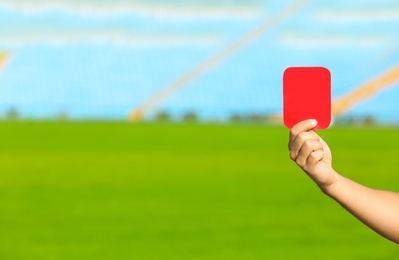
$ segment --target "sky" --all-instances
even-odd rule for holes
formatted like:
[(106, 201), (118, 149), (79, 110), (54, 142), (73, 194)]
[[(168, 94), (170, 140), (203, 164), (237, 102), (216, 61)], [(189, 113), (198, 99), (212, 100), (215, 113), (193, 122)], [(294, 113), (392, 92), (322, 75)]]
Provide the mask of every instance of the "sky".
[[(0, 0), (0, 51), (7, 51), (11, 58), (0, 72), (0, 116), (11, 108), (17, 109), (22, 115), (32, 118), (51, 117), (63, 110), (73, 118), (96, 118), (125, 119), (131, 111), (172, 83), (180, 79), (187, 73), (257, 28), (271, 21), (285, 10), (300, 1), (229, 0), (219, 1), (202, 0), (185, 1), (171, 0), (167, 1), (53, 0)], [(292, 66), (326, 66), (332, 73), (333, 99), (337, 99), (388, 70), (399, 63), (399, 2), (395, 0), (363, 0), (343, 1), (306, 0), (300, 9), (271, 26), (260, 36), (216, 64), (148, 111), (148, 118), (160, 111), (166, 111), (177, 117), (193, 110), (205, 119), (223, 119), (234, 113), (282, 113), (282, 76), (285, 69)], [(361, 116), (370, 115), (387, 119), (394, 118), (399, 120), (399, 83), (382, 91), (374, 97), (358, 104), (346, 113)]]

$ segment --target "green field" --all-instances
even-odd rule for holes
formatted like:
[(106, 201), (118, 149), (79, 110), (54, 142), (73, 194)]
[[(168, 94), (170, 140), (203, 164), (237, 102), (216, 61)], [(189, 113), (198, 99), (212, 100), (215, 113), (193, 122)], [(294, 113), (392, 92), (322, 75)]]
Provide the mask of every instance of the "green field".
[[(257, 126), (127, 124), (123, 123), (51, 123), (0, 123), (0, 259), (97, 259), (398, 259), (399, 247), (370, 231), (329, 198), (325, 197), (288, 157), (286, 128)], [(356, 181), (373, 187), (399, 191), (399, 129), (331, 129), (320, 133), (332, 147), (335, 169)]]

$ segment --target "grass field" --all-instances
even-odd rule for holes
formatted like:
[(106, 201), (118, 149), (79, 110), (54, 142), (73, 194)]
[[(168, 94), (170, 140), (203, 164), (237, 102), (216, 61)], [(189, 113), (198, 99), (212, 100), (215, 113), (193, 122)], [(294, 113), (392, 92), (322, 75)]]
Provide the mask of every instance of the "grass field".
[[(0, 123), (0, 259), (255, 259), (398, 259), (399, 247), (370, 231), (322, 193), (289, 159), (287, 148), (287, 130), (280, 127), (204, 125), (133, 125), (121, 123)], [(344, 175), (369, 186), (399, 191), (399, 131), (387, 129), (330, 129), (321, 133), (333, 150), (335, 168)]]

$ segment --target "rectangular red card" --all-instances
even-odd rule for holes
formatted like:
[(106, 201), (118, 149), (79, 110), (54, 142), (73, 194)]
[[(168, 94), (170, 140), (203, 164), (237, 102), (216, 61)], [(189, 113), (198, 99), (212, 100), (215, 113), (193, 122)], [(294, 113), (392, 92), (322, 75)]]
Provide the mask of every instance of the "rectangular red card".
[(315, 129), (325, 129), (330, 125), (331, 119), (331, 75), (329, 70), (323, 67), (290, 67), (285, 70), (283, 78), (283, 111), (284, 123), (286, 127), (291, 128), (296, 124), (301, 121), (309, 119), (315, 119), (319, 122)]

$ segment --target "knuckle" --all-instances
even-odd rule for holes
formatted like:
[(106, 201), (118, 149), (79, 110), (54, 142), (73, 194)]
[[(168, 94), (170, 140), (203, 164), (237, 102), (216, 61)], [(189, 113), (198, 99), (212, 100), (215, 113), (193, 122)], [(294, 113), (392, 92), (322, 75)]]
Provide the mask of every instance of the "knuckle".
[(304, 145), (305, 148), (312, 148), (313, 146), (313, 142), (311, 140), (307, 139), (308, 140), (305, 140), (303, 145)]
[(294, 162), (296, 159), (296, 155), (292, 150), (290, 153), (290, 157)]
[(314, 132), (310, 132), (308, 133), (309, 135), (309, 139), (318, 140), (319, 138), (319, 137), (317, 133), (313, 131)]
[(291, 140), (296, 139), (294, 138), (298, 135), (297, 131), (296, 131), (293, 129), (291, 129), (290, 133), (289, 137), (290, 135), (290, 139), (293, 139)]
[(300, 168), (305, 168), (306, 167), (306, 163), (305, 162), (301, 160), (297, 160), (296, 162), (298, 166), (302, 167)]
[(314, 153), (310, 154), (309, 158), (311, 161), (315, 161), (319, 159), (319, 155), (318, 157), (317, 153), (313, 152)]
[(317, 161), (321, 160), (324, 156), (324, 153), (320, 150), (314, 152), (310, 155), (310, 159), (313, 161)]
[(301, 141), (303, 141), (307, 139), (307, 133), (303, 132), (299, 133), (297, 138)]

